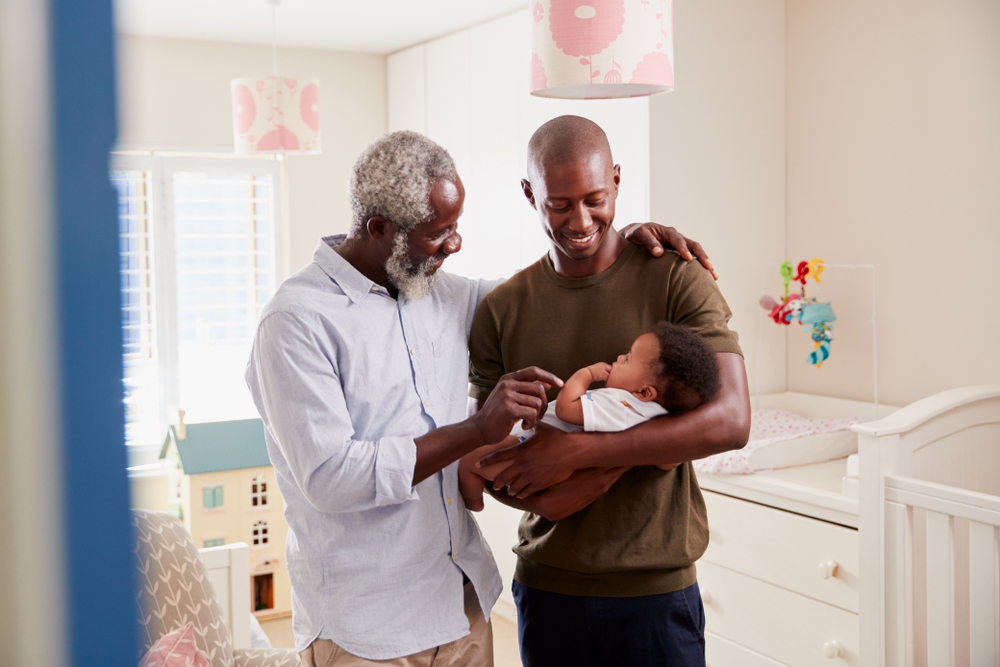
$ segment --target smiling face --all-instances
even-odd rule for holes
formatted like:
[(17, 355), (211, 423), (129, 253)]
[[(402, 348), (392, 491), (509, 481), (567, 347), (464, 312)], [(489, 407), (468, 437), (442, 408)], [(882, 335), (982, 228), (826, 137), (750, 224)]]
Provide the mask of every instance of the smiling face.
[(621, 239), (612, 226), (620, 178), (619, 165), (612, 165), (608, 152), (596, 150), (579, 159), (553, 164), (541, 159), (537, 165), (531, 180), (522, 181), (523, 192), (537, 212), (553, 249), (551, 256), (557, 272), (567, 277), (580, 277), (599, 273), (615, 262), (622, 249)]
[(448, 256), (460, 251), (462, 238), (458, 233), (458, 220), (463, 211), (465, 191), (461, 180), (457, 175), (454, 180), (441, 179), (433, 184), (429, 196), (429, 203), (434, 213), (431, 219), (415, 226), (409, 234), (396, 233), (392, 241), (392, 251), (384, 266), (390, 283), (410, 298), (420, 298), (427, 295), (434, 285), (436, 273)]
[(611, 371), (606, 383), (606, 387), (622, 389), (631, 392), (644, 401), (653, 400), (658, 394), (657, 387), (659, 383), (653, 369), (659, 357), (660, 352), (659, 341), (654, 333), (647, 333), (637, 338), (628, 353), (620, 355), (612, 365)]

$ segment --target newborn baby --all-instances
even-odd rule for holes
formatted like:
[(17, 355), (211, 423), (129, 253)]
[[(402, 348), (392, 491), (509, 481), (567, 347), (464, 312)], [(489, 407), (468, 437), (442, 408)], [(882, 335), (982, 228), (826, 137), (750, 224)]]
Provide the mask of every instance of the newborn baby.
[[(562, 388), (554, 405), (550, 403), (541, 421), (565, 431), (622, 431), (657, 416), (684, 413), (712, 400), (716, 396), (720, 383), (716, 355), (699, 336), (683, 326), (661, 321), (652, 332), (639, 336), (626, 354), (620, 355), (613, 364), (599, 362), (576, 371)], [(480, 468), (475, 463), (491, 452), (513, 446), (530, 438), (535, 430), (524, 430), (522, 421), (517, 423), (509, 436), (499, 443), (479, 448), (462, 457), (459, 468), (460, 489), (468, 509), (479, 512), (483, 507), (484, 486), (510, 465), (510, 461)], [(587, 390), (594, 382), (604, 382), (606, 388)], [(676, 461), (658, 466), (663, 469), (673, 468)]]

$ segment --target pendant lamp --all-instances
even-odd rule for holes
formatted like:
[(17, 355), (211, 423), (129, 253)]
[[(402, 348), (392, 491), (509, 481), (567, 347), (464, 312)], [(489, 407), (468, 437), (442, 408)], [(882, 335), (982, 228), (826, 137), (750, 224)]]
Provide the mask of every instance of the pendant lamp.
[(532, 28), (532, 46), (530, 80), (530, 92), (536, 96), (560, 98), (599, 99), (643, 96), (673, 90), (673, 22), (672, 0), (529, 0)]
[(268, 0), (272, 10), (272, 50), (273, 72), (271, 76), (248, 77), (231, 80), (232, 107), (235, 149), (236, 154), (274, 154), (299, 155), (320, 153), (319, 79), (312, 78), (278, 77), (275, 20), (275, 9), (281, 0)]

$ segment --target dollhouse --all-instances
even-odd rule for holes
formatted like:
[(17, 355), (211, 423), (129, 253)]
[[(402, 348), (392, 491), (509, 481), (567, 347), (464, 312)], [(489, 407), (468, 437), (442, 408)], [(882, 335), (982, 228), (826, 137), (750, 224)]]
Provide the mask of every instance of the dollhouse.
[(170, 426), (159, 457), (175, 464), (169, 473), (169, 509), (182, 521), (199, 548), (215, 547), (235, 542), (244, 542), (250, 546), (251, 608), (259, 620), (268, 620), (291, 615), (290, 586), (284, 559), (284, 547), (288, 528), (283, 515), (284, 503), (275, 483), (274, 473), (266, 449), (263, 425), (260, 419), (188, 424)]

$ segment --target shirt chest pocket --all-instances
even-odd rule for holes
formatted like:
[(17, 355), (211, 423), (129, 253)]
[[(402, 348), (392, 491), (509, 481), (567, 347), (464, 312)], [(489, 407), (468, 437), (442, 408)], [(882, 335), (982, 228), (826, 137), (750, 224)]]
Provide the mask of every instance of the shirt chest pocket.
[(449, 336), (444, 336), (432, 342), (434, 369), (434, 380), (443, 400), (448, 401), (465, 400), (468, 392), (468, 355), (467, 344), (464, 339), (456, 340)]

